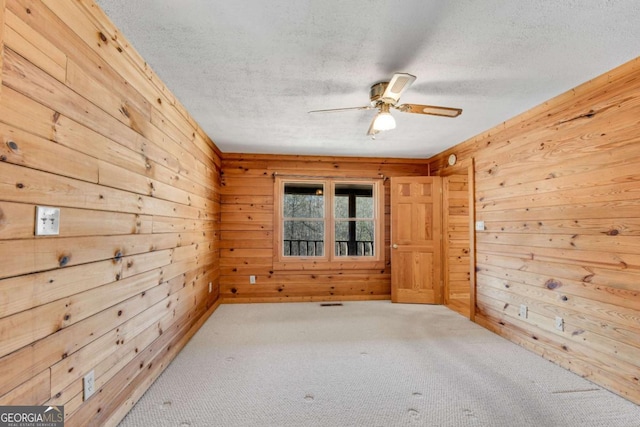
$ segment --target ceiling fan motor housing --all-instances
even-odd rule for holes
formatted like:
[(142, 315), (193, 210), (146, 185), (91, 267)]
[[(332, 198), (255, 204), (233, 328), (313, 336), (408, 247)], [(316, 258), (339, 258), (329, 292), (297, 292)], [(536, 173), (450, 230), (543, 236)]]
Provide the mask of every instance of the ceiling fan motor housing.
[(370, 101), (372, 106), (376, 106), (379, 102), (383, 102), (382, 97), (389, 83), (390, 82), (380, 82), (375, 84), (371, 86), (370, 91)]

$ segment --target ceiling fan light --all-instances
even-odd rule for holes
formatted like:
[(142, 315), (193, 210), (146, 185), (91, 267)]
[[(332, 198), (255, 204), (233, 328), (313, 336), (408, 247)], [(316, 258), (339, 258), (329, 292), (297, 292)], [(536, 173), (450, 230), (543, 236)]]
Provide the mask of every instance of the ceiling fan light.
[(373, 130), (380, 131), (384, 131), (393, 129), (397, 126), (394, 117), (388, 112), (380, 112), (376, 117), (373, 123)]

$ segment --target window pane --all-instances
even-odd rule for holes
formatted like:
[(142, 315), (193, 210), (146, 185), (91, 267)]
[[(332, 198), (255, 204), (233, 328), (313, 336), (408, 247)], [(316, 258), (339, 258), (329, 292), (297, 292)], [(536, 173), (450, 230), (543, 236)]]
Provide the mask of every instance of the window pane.
[(335, 218), (373, 218), (373, 184), (363, 184), (343, 183), (335, 185), (334, 214)]
[(283, 245), (283, 254), (286, 256), (324, 256), (324, 221), (285, 220), (284, 222)]
[(335, 224), (335, 256), (374, 256), (375, 238), (375, 231), (374, 221), (337, 221)]
[(335, 195), (334, 205), (335, 203), (334, 214), (335, 218), (349, 218), (349, 210), (348, 205), (349, 201), (349, 197), (345, 195)]
[(356, 218), (373, 218), (374, 209), (373, 198), (372, 196), (366, 197), (356, 197)]
[(324, 187), (322, 183), (285, 183), (284, 192), (284, 200), (283, 213), (285, 218), (324, 218)]

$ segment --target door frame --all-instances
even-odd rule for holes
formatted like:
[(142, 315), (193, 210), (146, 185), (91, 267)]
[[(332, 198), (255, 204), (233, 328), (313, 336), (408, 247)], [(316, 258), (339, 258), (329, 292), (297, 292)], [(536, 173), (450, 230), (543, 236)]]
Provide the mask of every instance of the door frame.
[[(447, 166), (439, 170), (437, 176), (444, 177), (451, 175), (462, 175), (466, 174), (468, 178), (469, 206), (469, 256), (470, 286), (469, 317), (471, 321), (475, 321), (476, 307), (476, 268), (475, 219), (475, 161), (472, 156), (461, 161), (452, 166)], [(444, 246), (447, 240), (443, 237), (447, 230), (443, 229), (442, 248), (442, 252), (444, 255), (445, 251)], [(446, 260), (443, 255), (442, 262), (443, 280), (445, 272), (444, 270)], [(444, 287), (448, 286), (445, 283)]]

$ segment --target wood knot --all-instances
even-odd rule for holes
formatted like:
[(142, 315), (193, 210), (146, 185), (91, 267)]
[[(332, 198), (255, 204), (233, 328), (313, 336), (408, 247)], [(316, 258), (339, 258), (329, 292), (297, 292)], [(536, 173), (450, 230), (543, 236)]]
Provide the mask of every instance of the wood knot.
[(105, 33), (99, 32), (99, 37), (102, 41), (106, 43), (108, 41), (106, 36), (103, 34)]
[(16, 186), (18, 189), (22, 189), (24, 188), (24, 184), (22, 183), (17, 183)]
[(237, 289), (236, 288), (232, 288), (231, 291), (234, 295), (235, 294), (237, 293)]
[(559, 281), (554, 279), (550, 279), (545, 282), (545, 287), (548, 289), (553, 290), (558, 288), (562, 286), (562, 283)]
[(563, 295), (560, 299), (563, 301), (568, 301), (568, 297), (565, 295)]
[(615, 229), (611, 229), (603, 233), (609, 236), (617, 236), (619, 234), (619, 230)]
[(114, 260), (115, 262), (119, 262), (122, 258), (123, 256), (122, 252), (118, 250), (114, 255)]
[(4, 155), (0, 155), (0, 161), (5, 162), (7, 161), (7, 157)]
[(123, 313), (123, 311), (121, 310), (119, 310), (117, 314), (119, 318)]
[(11, 140), (7, 142), (8, 147), (12, 150), (15, 151), (17, 151), (19, 147), (18, 147), (17, 143)]
[(59, 262), (59, 266), (62, 267), (66, 266), (69, 262), (70, 261), (70, 257), (65, 255), (63, 256), (61, 256), (58, 261)]

